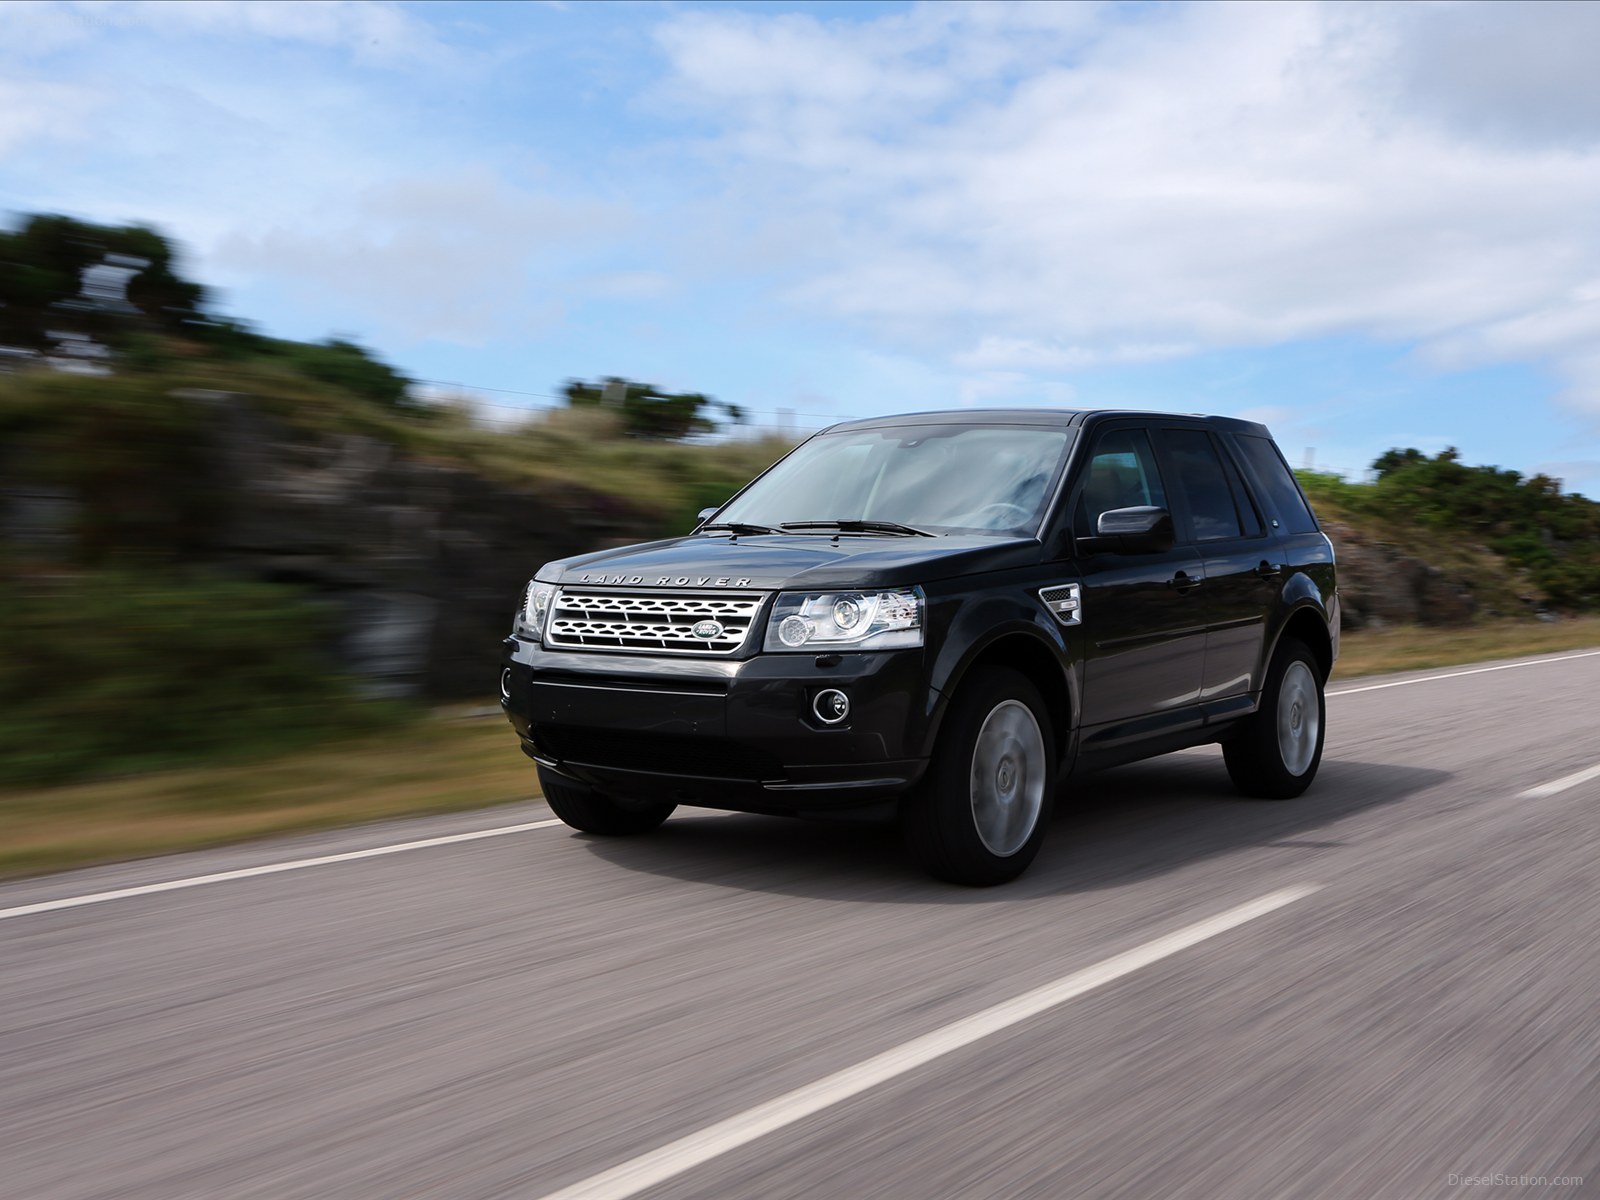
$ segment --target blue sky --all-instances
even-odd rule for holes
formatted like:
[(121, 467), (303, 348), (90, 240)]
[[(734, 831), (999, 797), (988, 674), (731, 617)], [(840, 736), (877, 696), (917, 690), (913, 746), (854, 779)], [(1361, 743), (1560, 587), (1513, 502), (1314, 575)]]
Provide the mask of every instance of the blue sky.
[(102, 221), (152, 223), (183, 244), (190, 274), (217, 288), (219, 307), (287, 337), (354, 336), (411, 376), (468, 388), (491, 418), (547, 403), (566, 378), (620, 374), (736, 402), (760, 424), (812, 428), (844, 415), (981, 405), (1106, 405), (1247, 415), (1268, 421), (1292, 460), (1356, 474), (1389, 446), (1459, 447), (1466, 461), (1561, 475), (1570, 489), (1600, 497), (1600, 71), (1600, 4), (678, 3), (12, 3), (0, 5), (0, 205), (10, 212), (58, 211)]

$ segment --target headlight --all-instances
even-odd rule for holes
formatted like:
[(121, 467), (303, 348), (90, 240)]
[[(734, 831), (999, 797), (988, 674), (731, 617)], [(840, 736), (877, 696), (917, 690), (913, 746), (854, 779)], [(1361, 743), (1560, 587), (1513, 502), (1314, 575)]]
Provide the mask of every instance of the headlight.
[(556, 589), (556, 585), (531, 581), (525, 590), (523, 602), (514, 622), (513, 634), (533, 640), (541, 640), (547, 615)]
[(914, 587), (892, 591), (873, 592), (781, 593), (776, 600), (767, 627), (764, 648), (767, 652), (814, 652), (830, 649), (893, 649), (923, 646), (923, 610), (925, 602), (922, 589)]

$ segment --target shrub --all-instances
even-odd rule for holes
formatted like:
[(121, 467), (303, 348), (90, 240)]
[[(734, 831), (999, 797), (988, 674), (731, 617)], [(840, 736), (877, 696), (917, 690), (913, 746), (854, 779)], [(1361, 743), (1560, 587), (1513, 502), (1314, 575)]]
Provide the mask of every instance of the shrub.
[(138, 771), (212, 758), (278, 750), (363, 728), (394, 716), (394, 708), (359, 700), (347, 681), (332, 671), (324, 647), (326, 628), (318, 609), (292, 588), (195, 573), (178, 576), (123, 568), (64, 576), (0, 579), (0, 602), (7, 614), (7, 646), (0, 660), (0, 783), (37, 785), (89, 775)]

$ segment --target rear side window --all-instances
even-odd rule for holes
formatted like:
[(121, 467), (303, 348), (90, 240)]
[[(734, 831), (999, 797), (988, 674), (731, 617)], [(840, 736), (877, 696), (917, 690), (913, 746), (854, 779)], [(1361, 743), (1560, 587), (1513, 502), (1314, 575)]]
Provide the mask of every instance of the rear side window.
[(1195, 541), (1210, 541), (1243, 536), (1244, 529), (1226, 471), (1209, 434), (1205, 430), (1167, 429), (1163, 435), (1179, 484), (1187, 497)]
[(1275, 443), (1269, 438), (1241, 433), (1234, 441), (1266, 494), (1267, 500), (1289, 532), (1297, 533), (1315, 532), (1318, 528), (1316, 520)]

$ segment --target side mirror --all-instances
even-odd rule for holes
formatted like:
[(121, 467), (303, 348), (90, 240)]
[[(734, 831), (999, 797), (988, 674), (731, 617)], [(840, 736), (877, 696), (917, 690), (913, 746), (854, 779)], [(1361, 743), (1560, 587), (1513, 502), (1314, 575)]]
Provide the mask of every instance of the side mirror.
[(697, 528), (708, 520), (717, 512), (720, 506), (710, 506), (699, 511), (696, 517), (695, 526)]
[(1138, 506), (1107, 511), (1101, 514), (1097, 523), (1097, 534), (1094, 538), (1080, 540), (1090, 543), (1083, 548), (1093, 551), (1130, 555), (1164, 553), (1175, 545), (1175, 530), (1171, 515), (1167, 510), (1158, 507)]

